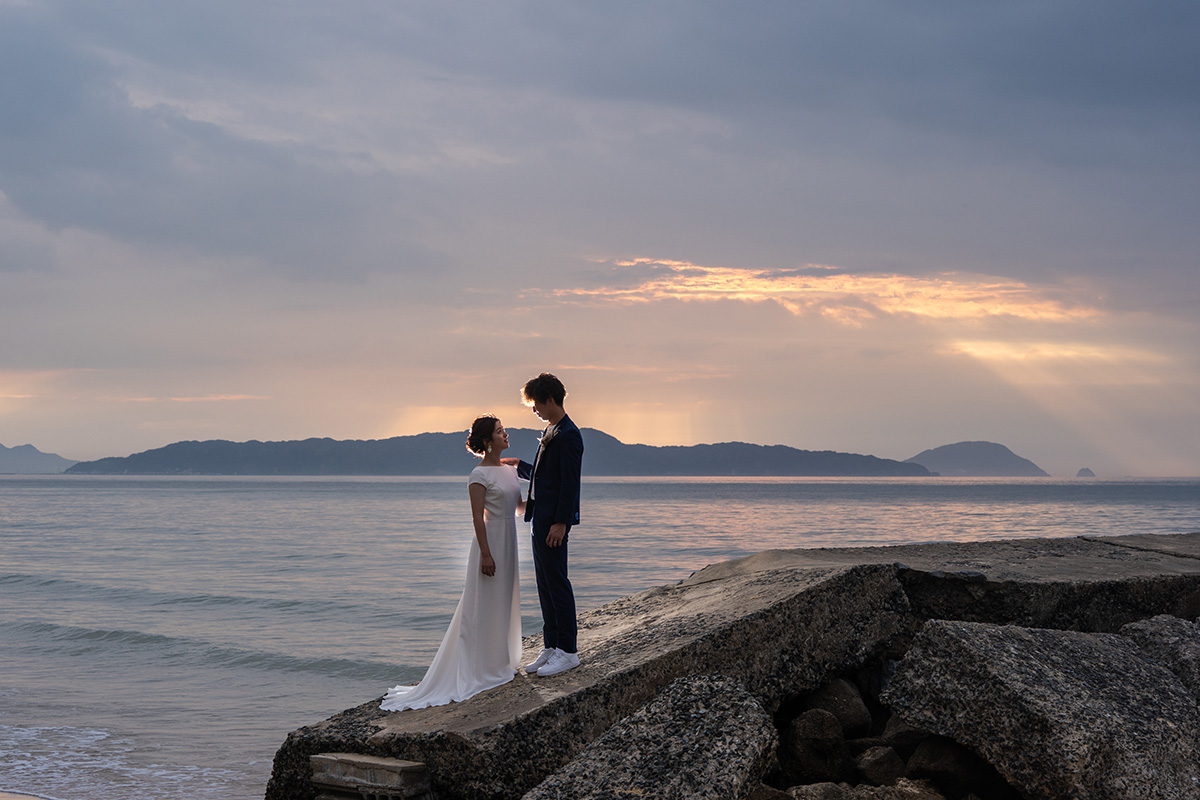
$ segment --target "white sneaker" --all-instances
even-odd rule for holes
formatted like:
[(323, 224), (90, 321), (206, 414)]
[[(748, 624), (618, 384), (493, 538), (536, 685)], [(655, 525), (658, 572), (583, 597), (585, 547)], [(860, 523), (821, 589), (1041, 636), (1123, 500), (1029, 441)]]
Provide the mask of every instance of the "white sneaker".
[(545, 665), (556, 651), (554, 648), (543, 648), (535, 661), (525, 666), (526, 673), (537, 673), (541, 667)]
[(567, 653), (561, 650), (556, 649), (550, 656), (546, 664), (541, 667), (537, 670), (538, 677), (545, 677), (558, 674), (574, 668), (580, 665), (580, 661), (576, 653)]

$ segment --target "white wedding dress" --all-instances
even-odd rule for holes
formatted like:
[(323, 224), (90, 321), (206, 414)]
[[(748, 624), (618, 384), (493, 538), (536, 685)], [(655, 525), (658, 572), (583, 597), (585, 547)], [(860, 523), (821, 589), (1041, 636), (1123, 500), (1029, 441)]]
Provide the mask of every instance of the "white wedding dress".
[(520, 494), (516, 470), (511, 466), (480, 466), (471, 471), (468, 482), (485, 486), (485, 524), (489, 548), (496, 565), (495, 576), (487, 577), (480, 572), (480, 547), (472, 535), (464, 592), (449, 627), (431, 664), (422, 680), (415, 686), (398, 686), (390, 688), (381, 705), (382, 710), (397, 711), (435, 706), (464, 700), (480, 692), (503, 684), (513, 679), (521, 658), (521, 626), (515, 513)]

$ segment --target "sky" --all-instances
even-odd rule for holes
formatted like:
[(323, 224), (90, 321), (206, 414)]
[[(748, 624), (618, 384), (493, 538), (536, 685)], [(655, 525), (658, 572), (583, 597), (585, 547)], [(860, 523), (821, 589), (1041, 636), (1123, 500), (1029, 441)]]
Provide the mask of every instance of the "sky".
[(812, 2), (357, 0), (0, 1), (0, 441), (80, 459), (125, 455), (183, 440), (369, 439), (466, 428), (477, 413), (496, 412), (511, 427), (537, 426), (518, 390), (542, 370), (563, 378), (572, 419), (627, 441), (658, 445), (742, 441), (906, 459), (926, 449), (969, 439), (999, 442), (1060, 477), (1089, 466), (1100, 476), (1200, 476), (1200, 3), (816, 1)]

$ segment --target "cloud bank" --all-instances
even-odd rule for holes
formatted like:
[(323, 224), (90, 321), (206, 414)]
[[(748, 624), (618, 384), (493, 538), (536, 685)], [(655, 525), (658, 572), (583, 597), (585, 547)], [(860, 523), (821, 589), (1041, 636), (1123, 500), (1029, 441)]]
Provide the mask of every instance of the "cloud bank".
[(0, 440), (83, 458), (118, 455), (184, 438), (365, 438), (461, 427), (477, 409), (524, 416), (514, 389), (530, 374), (553, 368), (567, 380), (578, 417), (628, 440), (659, 444), (736, 439), (902, 457), (959, 439), (996, 439), (1061, 475), (1088, 464), (1102, 474), (1200, 474), (1197, 225), (1200, 172), (1200, 9), (1188, 2), (1135, 6), (846, 2), (806, 4), (463, 2), (92, 3), (27, 0), (0, 3), (0, 336)]

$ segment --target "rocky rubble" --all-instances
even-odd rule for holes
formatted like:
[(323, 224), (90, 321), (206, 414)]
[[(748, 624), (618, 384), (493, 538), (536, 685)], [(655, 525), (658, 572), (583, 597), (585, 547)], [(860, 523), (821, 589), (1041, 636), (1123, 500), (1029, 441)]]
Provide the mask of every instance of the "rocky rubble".
[(583, 616), (581, 638), (585, 666), (551, 679), (522, 678), (457, 705), (396, 714), (379, 712), (376, 700), (291, 734), (277, 755), (267, 800), (311, 800), (310, 755), (326, 752), (358, 753), (425, 763), (434, 792), (441, 800), (659, 797), (773, 800), (788, 798), (947, 800), (1200, 798), (1200, 626), (1200, 534), (1174, 536), (1020, 541), (883, 548), (769, 552), (706, 568), (681, 583), (622, 599)]
[[(776, 717), (783, 731), (775, 771), (763, 777), (766, 785), (789, 791), (792, 797), (855, 800), (859, 798), (960, 798), (972, 796), (978, 800), (1017, 800), (1020, 796), (995, 769), (972, 750), (954, 740), (911, 725), (871, 693), (880, 669), (890, 673), (891, 664), (872, 670), (861, 670), (857, 675), (835, 678), (793, 705), (802, 711), (792, 719), (787, 711)], [(844, 712), (840, 718), (830, 706), (840, 707)]]
[[(838, 677), (800, 701), (801, 713), (783, 723), (778, 772), (764, 779), (798, 797), (860, 798), (893, 796), (870, 787), (899, 786), (901, 777), (916, 781), (896, 796), (994, 799), (1045, 798), (1178, 800), (1200, 797), (1200, 711), (1197, 707), (1200, 667), (1200, 624), (1179, 618), (1163, 615), (1123, 626), (1117, 635), (938, 620), (925, 623), (879, 697), (863, 696), (854, 681)], [(860, 715), (870, 706), (875, 709), (869, 735), (855, 740), (863, 731)]]

